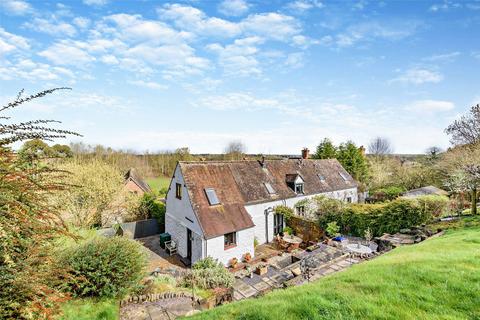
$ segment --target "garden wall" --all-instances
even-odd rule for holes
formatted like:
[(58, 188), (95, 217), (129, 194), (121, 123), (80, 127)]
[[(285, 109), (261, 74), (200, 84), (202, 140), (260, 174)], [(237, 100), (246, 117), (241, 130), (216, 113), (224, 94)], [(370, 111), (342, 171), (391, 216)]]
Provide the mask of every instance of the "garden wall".
[[(129, 238), (135, 239), (140, 238), (146, 237), (158, 234), (162, 232), (161, 227), (159, 224), (157, 219), (147, 219), (145, 220), (141, 220), (133, 222), (123, 223), (120, 224), (123, 230), (123, 235)], [(112, 227), (98, 230), (98, 233), (105, 236), (111, 236), (115, 235), (115, 231)]]
[(314, 222), (306, 220), (293, 216), (288, 219), (287, 225), (292, 228), (295, 234), (301, 238), (306, 242), (311, 241), (316, 242), (323, 238), (325, 232)]

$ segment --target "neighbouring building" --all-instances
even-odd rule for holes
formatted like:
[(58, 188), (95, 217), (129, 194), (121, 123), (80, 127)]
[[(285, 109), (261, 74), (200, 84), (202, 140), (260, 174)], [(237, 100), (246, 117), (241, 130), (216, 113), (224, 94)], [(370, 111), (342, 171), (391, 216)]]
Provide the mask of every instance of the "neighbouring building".
[(131, 168), (126, 172), (125, 177), (124, 188), (129, 191), (136, 194), (143, 195), (144, 193), (148, 193), (152, 191), (149, 185), (136, 173), (135, 169)]
[[(241, 260), (244, 254), (248, 252), (254, 256), (254, 241), (260, 244), (272, 241), (277, 234), (283, 231), (284, 225), (283, 216), (274, 214), (274, 207), (281, 205), (294, 207), (296, 203), (304, 199), (322, 195), (350, 202), (358, 202), (357, 182), (346, 171), (336, 159), (320, 160), (309, 160), (307, 151), (302, 152), (302, 158), (281, 160), (254, 160), (198, 162), (178, 162), (167, 193), (166, 208), (166, 230), (178, 244), (178, 254), (192, 263), (209, 255), (227, 265), (230, 259), (235, 257)], [(297, 214), (302, 215), (302, 207), (297, 207)]]
[(421, 196), (430, 195), (447, 196), (450, 194), (446, 191), (441, 189), (434, 186), (427, 186), (422, 188), (414, 189), (410, 190), (402, 194), (402, 197), (409, 198), (413, 198)]

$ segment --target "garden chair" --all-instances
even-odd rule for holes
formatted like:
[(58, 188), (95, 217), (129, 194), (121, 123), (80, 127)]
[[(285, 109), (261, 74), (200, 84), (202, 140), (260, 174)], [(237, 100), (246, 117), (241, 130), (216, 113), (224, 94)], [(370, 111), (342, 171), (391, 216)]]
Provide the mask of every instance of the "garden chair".
[(170, 240), (165, 242), (165, 248), (168, 253), (170, 256), (176, 253), (177, 253), (177, 245), (175, 241), (174, 240)]

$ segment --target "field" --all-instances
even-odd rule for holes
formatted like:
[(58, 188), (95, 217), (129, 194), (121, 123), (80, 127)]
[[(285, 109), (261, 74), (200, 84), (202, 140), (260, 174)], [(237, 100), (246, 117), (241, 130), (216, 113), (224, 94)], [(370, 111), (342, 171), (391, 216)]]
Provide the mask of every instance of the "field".
[(425, 241), (417, 245), (399, 248), (374, 260), (353, 266), (345, 271), (321, 279), (314, 283), (289, 289), (276, 291), (257, 299), (252, 299), (226, 305), (198, 315), (191, 319), (280, 319), (285, 320), (292, 319), (480, 319), (480, 225), (470, 221), (456, 229), (448, 230), (445, 235)]
[(147, 178), (146, 181), (154, 192), (160, 192), (160, 190), (168, 188), (170, 183), (170, 177), (159, 176), (161, 177), (151, 178)]

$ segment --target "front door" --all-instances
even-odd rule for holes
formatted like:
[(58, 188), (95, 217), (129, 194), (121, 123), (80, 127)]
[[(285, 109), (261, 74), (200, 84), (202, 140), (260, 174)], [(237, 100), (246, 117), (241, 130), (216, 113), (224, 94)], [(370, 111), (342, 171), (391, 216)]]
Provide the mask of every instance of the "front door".
[(192, 236), (192, 232), (191, 230), (187, 228), (187, 258), (190, 262), (191, 261), (192, 255), (192, 243), (193, 239)]
[(283, 215), (279, 214), (275, 214), (274, 217), (274, 235), (276, 235), (282, 232), (283, 231), (284, 219)]

